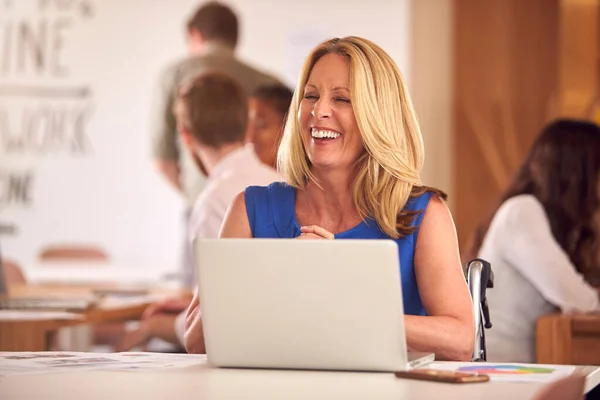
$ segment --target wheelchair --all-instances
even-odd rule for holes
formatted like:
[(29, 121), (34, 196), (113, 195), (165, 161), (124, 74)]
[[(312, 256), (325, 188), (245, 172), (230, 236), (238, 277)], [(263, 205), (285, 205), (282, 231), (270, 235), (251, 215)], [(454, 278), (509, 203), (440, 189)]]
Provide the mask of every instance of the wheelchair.
[(485, 362), (487, 359), (486, 352), (485, 329), (490, 329), (492, 326), (486, 295), (486, 289), (494, 287), (494, 278), (490, 263), (482, 259), (475, 259), (467, 263), (465, 273), (473, 305), (473, 313), (475, 321), (476, 333), (472, 357), (472, 362)]

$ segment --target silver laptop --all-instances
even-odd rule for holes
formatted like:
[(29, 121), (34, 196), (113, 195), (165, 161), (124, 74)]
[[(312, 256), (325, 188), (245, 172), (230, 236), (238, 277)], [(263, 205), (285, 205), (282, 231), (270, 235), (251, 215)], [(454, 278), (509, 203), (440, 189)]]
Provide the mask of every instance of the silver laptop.
[(425, 353), (409, 354), (406, 346), (398, 251), (396, 243), (390, 240), (306, 240), (284, 239), (198, 239), (195, 244), (195, 257), (198, 273), (199, 293), (208, 361), (218, 367), (231, 367), (342, 370), (365, 371), (398, 371), (421, 366), (434, 360), (434, 355)]
[(70, 298), (48, 297), (31, 297), (9, 298), (8, 289), (4, 270), (4, 266), (1, 251), (0, 252), (0, 310), (57, 310), (80, 311), (84, 311), (95, 305), (95, 300), (87, 298)]

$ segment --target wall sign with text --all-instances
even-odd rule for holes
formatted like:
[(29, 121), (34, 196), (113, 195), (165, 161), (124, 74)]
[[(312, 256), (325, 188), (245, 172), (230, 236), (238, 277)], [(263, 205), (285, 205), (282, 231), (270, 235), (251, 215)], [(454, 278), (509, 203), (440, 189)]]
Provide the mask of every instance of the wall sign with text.
[(0, 0), (0, 224), (10, 227), (11, 221), (2, 221), (2, 211), (11, 208), (30, 208), (36, 201), (35, 195), (36, 175), (47, 159), (54, 157), (85, 157), (92, 153), (93, 147), (86, 129), (93, 115), (93, 94), (89, 83), (81, 80), (80, 72), (70, 64), (71, 46), (76, 39), (77, 27), (90, 22), (94, 17), (94, 3), (88, 0), (40, 0), (34, 1)]

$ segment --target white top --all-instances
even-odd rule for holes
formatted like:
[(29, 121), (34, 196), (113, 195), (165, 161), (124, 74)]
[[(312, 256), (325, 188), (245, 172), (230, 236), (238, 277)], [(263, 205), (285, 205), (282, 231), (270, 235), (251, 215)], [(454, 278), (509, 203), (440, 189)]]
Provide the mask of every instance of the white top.
[(540, 202), (533, 195), (519, 195), (506, 201), (495, 214), (479, 253), (479, 257), (490, 262), (495, 277), (494, 288), (488, 290), (487, 295), (493, 327), (486, 331), (488, 361), (505, 362), (535, 362), (536, 358), (535, 342), (536, 328), (536, 320), (543, 315), (560, 310), (564, 312), (590, 312), (600, 310), (600, 302), (598, 292), (584, 280), (561, 247), (553, 237), (547, 215)]
[[(265, 186), (282, 179), (275, 170), (261, 163), (251, 146), (246, 146), (225, 156), (215, 167), (206, 181), (205, 188), (196, 201), (191, 215), (188, 232), (190, 247), (196, 238), (218, 238), (219, 232), (227, 210), (236, 195), (243, 191), (249, 186)], [(185, 329), (185, 311), (175, 319), (175, 333), (183, 345), (183, 336)]]
[(251, 147), (246, 146), (227, 155), (217, 164), (206, 181), (205, 188), (196, 201), (191, 215), (188, 234), (191, 243), (196, 238), (217, 238), (226, 212), (234, 197), (248, 187), (254, 185), (265, 186), (273, 182), (282, 180), (275, 170), (261, 163)]

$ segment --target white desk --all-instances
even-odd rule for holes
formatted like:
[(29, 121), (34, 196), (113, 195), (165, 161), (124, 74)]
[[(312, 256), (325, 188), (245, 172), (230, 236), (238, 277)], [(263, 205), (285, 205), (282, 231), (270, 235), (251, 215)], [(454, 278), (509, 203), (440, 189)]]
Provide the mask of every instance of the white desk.
[[(175, 276), (179, 271), (169, 268), (154, 266), (136, 266), (100, 261), (77, 260), (71, 261), (47, 261), (29, 265), (23, 269), (29, 283), (36, 284), (71, 284), (78, 285), (101, 284), (107, 283), (136, 286), (150, 286), (159, 284), (163, 286), (170, 283), (175, 286), (179, 284)], [(170, 282), (165, 277), (173, 277)]]
[[(503, 399), (529, 399), (540, 388), (540, 384), (512, 383), (450, 384), (398, 379), (393, 374), (265, 370), (215, 369), (206, 364), (201, 364), (191, 367), (151, 372), (134, 372), (86, 371), (45, 375), (29, 375), (0, 377), (0, 396), (3, 400), (30, 399), (147, 399), (201, 399), (205, 400), (220, 399), (281, 399), (290, 398), (313, 399), (333, 398), (356, 399), (445, 399), (452, 400), (479, 399), (484, 400)], [(600, 369), (596, 367), (584, 367), (588, 377), (586, 386), (588, 391), (600, 383)]]

